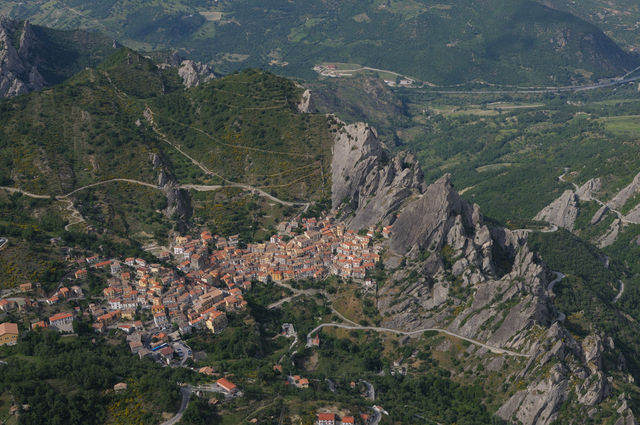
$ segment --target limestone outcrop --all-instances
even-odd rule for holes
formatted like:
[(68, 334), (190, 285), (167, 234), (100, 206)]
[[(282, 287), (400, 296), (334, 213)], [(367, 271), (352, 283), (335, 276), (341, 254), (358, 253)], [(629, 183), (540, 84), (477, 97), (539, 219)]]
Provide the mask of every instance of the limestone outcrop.
[(187, 88), (196, 87), (209, 81), (216, 78), (213, 69), (208, 65), (193, 61), (194, 60), (183, 60), (178, 67), (178, 73), (183, 81), (183, 85)]
[(175, 219), (179, 231), (185, 231), (187, 227), (187, 223), (192, 214), (191, 200), (187, 191), (178, 187), (178, 183), (160, 156), (153, 154), (151, 158), (154, 169), (158, 169), (158, 185), (162, 190), (167, 200), (167, 205), (162, 212), (165, 216)]
[(570, 190), (566, 190), (563, 194), (542, 210), (534, 217), (534, 220), (547, 222), (568, 230), (573, 230), (578, 213), (578, 197), (574, 191)]
[(312, 93), (309, 89), (305, 89), (305, 90), (301, 97), (300, 101), (297, 106), (299, 113), (311, 113), (316, 111), (316, 109), (312, 99)]
[[(472, 346), (466, 352), (477, 352), (485, 370), (498, 370), (504, 359), (482, 357), (488, 350), (507, 350), (527, 358), (522, 369), (510, 376), (512, 382), (522, 382), (524, 386), (504, 401), (496, 414), (506, 421), (531, 425), (548, 425), (556, 420), (564, 403), (573, 403), (577, 409), (594, 409), (611, 395), (612, 379), (602, 368), (603, 353), (614, 348), (609, 338), (592, 333), (579, 342), (562, 326), (567, 317), (554, 306), (553, 285), (562, 279), (562, 274), (552, 272), (529, 248), (525, 233), (498, 227), (490, 228), (484, 223), (478, 206), (462, 199), (454, 189), (450, 176), (446, 175), (429, 185), (425, 185), (417, 160), (408, 154), (391, 155), (378, 140), (374, 130), (364, 124), (355, 124), (339, 130), (334, 147), (332, 201), (333, 208), (341, 214), (350, 228), (359, 229), (375, 224), (392, 224), (385, 263), (390, 272), (386, 284), (377, 290), (377, 305), (383, 318), (381, 326), (412, 331), (437, 328), (487, 344), (480, 347)], [(600, 181), (594, 178), (575, 191), (569, 190), (536, 217), (572, 230), (577, 215), (579, 199), (588, 200), (600, 189)], [(636, 421), (629, 409), (621, 406), (618, 422)], [(437, 349), (447, 351), (451, 343), (445, 340)]]
[(338, 122), (336, 139), (333, 147), (332, 170), (332, 208), (342, 209), (347, 225), (353, 229), (361, 229), (377, 223), (389, 224), (394, 218), (394, 214), (403, 202), (411, 196), (421, 194), (426, 188), (421, 170), (417, 161), (413, 155), (405, 153), (394, 156), (382, 145), (373, 129), (363, 122), (349, 125)]
[(38, 70), (38, 59), (34, 54), (34, 47), (37, 41), (30, 24), (27, 20), (21, 26), (18, 22), (0, 17), (0, 98), (15, 96), (45, 87), (47, 83)]
[(610, 208), (616, 210), (620, 210), (624, 206), (628, 199), (640, 191), (640, 172), (634, 178), (631, 183), (617, 193), (607, 204)]

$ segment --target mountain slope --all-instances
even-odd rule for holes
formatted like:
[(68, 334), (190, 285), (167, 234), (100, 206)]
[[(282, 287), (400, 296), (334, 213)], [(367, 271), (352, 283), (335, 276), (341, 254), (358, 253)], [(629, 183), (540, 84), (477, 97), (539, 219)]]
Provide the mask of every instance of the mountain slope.
[(638, 35), (637, 26), (638, 18), (640, 15), (640, 7), (637, 2), (630, 0), (590, 0), (575, 2), (564, 0), (542, 0), (538, 2), (560, 10), (567, 11), (592, 23), (603, 29), (605, 33), (628, 50), (637, 52), (640, 39)]
[(97, 67), (84, 70), (61, 85), (0, 102), (0, 185), (41, 197), (54, 197), (61, 202), (75, 202), (79, 215), (89, 223), (127, 237), (132, 233), (163, 235), (177, 222), (182, 230), (191, 219), (223, 234), (240, 233), (245, 240), (270, 237), (277, 219), (312, 201), (328, 200), (330, 183), (328, 174), (335, 121), (323, 115), (300, 112), (298, 103), (305, 90), (293, 82), (261, 71), (250, 70), (185, 90), (179, 69), (159, 65), (130, 50), (120, 49)]
[(4, 18), (0, 18), (0, 97), (7, 97), (22, 94), (48, 86), (58, 84), (88, 66), (95, 66), (113, 52), (113, 41), (103, 36), (82, 31), (60, 31), (32, 25), (27, 21), (23, 22), (14, 21)]
[[(491, 373), (500, 373), (501, 394), (495, 394), (490, 401), (495, 407), (496, 415), (506, 421), (526, 424), (579, 423), (602, 420), (633, 422), (633, 414), (624, 400), (636, 400), (636, 387), (629, 385), (639, 373), (637, 361), (639, 330), (634, 319), (611, 304), (615, 294), (605, 281), (621, 273), (621, 269), (606, 270), (594, 253), (575, 241), (561, 242), (565, 235), (552, 233), (555, 243), (527, 230), (513, 231), (485, 224), (478, 206), (461, 199), (452, 187), (450, 176), (446, 175), (429, 186), (403, 185), (416, 189), (395, 197), (386, 210), (372, 210), (366, 202), (354, 207), (350, 199), (361, 191), (366, 194), (368, 184), (356, 185), (343, 204), (338, 202), (338, 209), (347, 214), (347, 223), (358, 229), (360, 211), (369, 211), (367, 224), (391, 222), (391, 233), (385, 258), (386, 277), (378, 281), (377, 305), (383, 318), (379, 327), (409, 331), (443, 329), (452, 334), (473, 340), (475, 344), (453, 360), (450, 370), (454, 378), (492, 388)], [(382, 181), (395, 167), (372, 133), (359, 131), (357, 126), (348, 126), (344, 131), (357, 137), (356, 142), (345, 137), (336, 139), (336, 152), (343, 145), (356, 147), (353, 164), (366, 164), (368, 181)], [(348, 170), (334, 165), (334, 181), (358, 180), (363, 173), (359, 165)], [(385, 193), (396, 193), (395, 179), (388, 179), (376, 189)], [(581, 297), (576, 307), (566, 304), (572, 290), (580, 291)], [(531, 248), (530, 237), (537, 251), (550, 260), (557, 269), (551, 270)], [(571, 262), (573, 250), (580, 252), (578, 262)], [(555, 302), (556, 296), (567, 311), (559, 311)], [(508, 354), (497, 361), (495, 353)]]
[[(247, 0), (220, 2), (213, 6), (207, 3), (158, 2), (151, 10), (142, 2), (81, 2), (61, 0), (57, 13), (51, 13), (47, 3), (41, 1), (26, 7), (10, 1), (2, 10), (12, 16), (32, 19), (36, 22), (62, 28), (81, 26), (96, 28), (136, 48), (154, 49), (171, 47), (180, 48), (217, 65), (218, 70), (226, 71), (253, 66), (272, 66), (274, 70), (291, 75), (313, 77), (312, 66), (322, 62), (346, 62), (386, 69), (438, 84), (456, 84), (479, 80), (495, 83), (542, 84), (563, 84), (619, 75), (638, 64), (638, 60), (623, 51), (596, 27), (568, 13), (552, 9), (529, 0), (467, 0), (446, 5), (431, 1), (350, 1), (338, 2), (316, 0), (300, 3), (277, 0), (263, 1)], [(61, 12), (66, 9), (73, 20), (62, 19)]]

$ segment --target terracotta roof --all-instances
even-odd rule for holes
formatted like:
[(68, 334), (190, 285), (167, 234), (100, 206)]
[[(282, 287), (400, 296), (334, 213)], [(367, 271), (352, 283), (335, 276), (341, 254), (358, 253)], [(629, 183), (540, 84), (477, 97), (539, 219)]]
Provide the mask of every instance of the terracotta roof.
[(0, 324), (0, 335), (11, 334), (18, 334), (18, 324), (14, 323), (7, 322), (5, 323)]
[(236, 385), (231, 382), (225, 378), (221, 378), (216, 381), (217, 386), (218, 385), (227, 391), (231, 392), (237, 388)]
[(72, 317), (72, 314), (70, 313), (58, 313), (48, 318), (50, 323), (55, 321), (64, 319)]

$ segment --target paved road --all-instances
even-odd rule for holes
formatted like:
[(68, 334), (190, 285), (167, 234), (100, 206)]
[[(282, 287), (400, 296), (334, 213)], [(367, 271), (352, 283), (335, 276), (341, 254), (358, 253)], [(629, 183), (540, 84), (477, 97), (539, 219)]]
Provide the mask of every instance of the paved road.
[[(593, 200), (601, 206), (606, 207), (615, 214), (622, 223), (631, 224), (640, 224), (640, 222), (627, 219), (619, 210), (614, 209), (609, 205), (603, 202), (599, 199), (594, 197), (595, 196), (590, 195), (589, 199)], [(559, 181), (567, 183), (564, 179), (566, 172), (558, 177)], [(576, 191), (580, 188), (575, 182), (571, 182), (571, 183)]]
[(526, 87), (510, 89), (504, 89), (484, 90), (480, 89), (472, 90), (455, 90), (451, 89), (447, 90), (441, 90), (419, 89), (415, 90), (427, 93), (450, 94), (537, 94), (587, 91), (602, 88), (612, 87), (640, 80), (640, 76), (635, 77), (614, 79), (610, 81), (582, 86), (541, 87), (534, 87), (526, 88)]
[(510, 231), (515, 232), (520, 232), (527, 233), (534, 232), (547, 233), (551, 233), (555, 232), (559, 230), (558, 226), (554, 224), (550, 224), (550, 226), (542, 229), (532, 229), (528, 228), (514, 229)]
[(188, 405), (192, 390), (193, 389), (189, 386), (185, 387), (181, 387), (180, 390), (182, 394), (182, 399), (180, 407), (178, 411), (175, 416), (159, 425), (175, 425), (181, 420), (182, 416)]
[(35, 194), (16, 188), (10, 187), (0, 186), (0, 189), (7, 191), (11, 193), (20, 193), (26, 196), (37, 199), (49, 199), (52, 198), (48, 195), (41, 195)]
[[(156, 185), (141, 181), (133, 179), (123, 178), (114, 178), (98, 182), (81, 187), (74, 190), (60, 197), (64, 198), (68, 197), (78, 192), (86, 189), (114, 182), (126, 182), (140, 185), (155, 189), (160, 189), (159, 185)], [(60, 198), (59, 196), (55, 198)]]
[(624, 282), (621, 280), (619, 280), (620, 288), (618, 293), (613, 300), (613, 303), (617, 303), (622, 296), (624, 292), (625, 286)]
[[(404, 331), (395, 329), (369, 326), (362, 326), (357, 324), (344, 316), (331, 305), (332, 312), (342, 320), (348, 323), (348, 325), (337, 323), (325, 323), (319, 325), (307, 334), (307, 342), (311, 336), (319, 330), (325, 327), (335, 327), (354, 330), (371, 330), (379, 332), (389, 332), (408, 336), (420, 334), (429, 331), (434, 331), (446, 334), (469, 342), (487, 349), (498, 354), (503, 354), (521, 357), (530, 357), (530, 355), (519, 353), (505, 349), (488, 345), (441, 328), (428, 328), (412, 331)], [(318, 293), (327, 294), (323, 291), (315, 289), (303, 290), (296, 289), (282, 282), (275, 282), (276, 285), (286, 288), (294, 292), (292, 296), (271, 304), (267, 308), (276, 308), (284, 302), (300, 295), (313, 295)]]
[(310, 289), (302, 290), (294, 288), (289, 285), (282, 282), (272, 282), (277, 286), (285, 288), (293, 292), (292, 295), (279, 300), (268, 305), (267, 308), (270, 309), (278, 308), (279, 307), (286, 302), (288, 302), (297, 297), (304, 295), (308, 296), (312, 296), (321, 293), (325, 292), (318, 289)]
[[(558, 272), (554, 272), (556, 276), (557, 277), (548, 284), (547, 291), (549, 295), (553, 295), (554, 293), (554, 288), (556, 284), (566, 277), (563, 273)], [(556, 320), (557, 321), (561, 322), (565, 320), (566, 316), (563, 312), (559, 311)]]
[(463, 340), (484, 348), (494, 353), (527, 358), (532, 356), (528, 354), (524, 354), (501, 348), (492, 346), (486, 344), (441, 328), (427, 328), (411, 331), (404, 331), (396, 329), (370, 326), (348, 325), (337, 323), (324, 323), (311, 330), (307, 336), (308, 339), (313, 334), (323, 328), (328, 327), (334, 327), (351, 330), (369, 330), (379, 332), (387, 332), (410, 336), (417, 335), (425, 332), (432, 331), (446, 334), (453, 337)]
[(360, 380), (366, 387), (367, 389), (366, 394), (366, 398), (372, 401), (375, 401), (375, 389), (373, 385), (369, 382), (365, 380)]

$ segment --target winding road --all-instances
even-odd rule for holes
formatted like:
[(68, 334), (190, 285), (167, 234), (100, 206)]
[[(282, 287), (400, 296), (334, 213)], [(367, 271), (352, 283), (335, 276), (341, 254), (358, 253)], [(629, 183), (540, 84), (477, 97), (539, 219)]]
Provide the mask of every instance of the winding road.
[(369, 330), (379, 332), (386, 332), (409, 336), (418, 335), (422, 333), (431, 331), (445, 334), (468, 342), (486, 349), (494, 353), (526, 358), (532, 357), (528, 354), (524, 354), (486, 344), (476, 340), (468, 338), (445, 329), (437, 328), (427, 328), (410, 331), (404, 331), (396, 329), (370, 326), (348, 325), (337, 323), (322, 323), (308, 333), (307, 338), (310, 338), (311, 335), (323, 328), (328, 327), (335, 327), (350, 330)]
[[(203, 164), (182, 150), (181, 147), (171, 142), (167, 136), (159, 130), (154, 120), (155, 113), (148, 107), (145, 111), (145, 117), (161, 140), (170, 145), (196, 166), (202, 170), (205, 174), (216, 177), (227, 183), (226, 187), (234, 187), (241, 188), (248, 191), (251, 191), (273, 201), (286, 206), (303, 206), (307, 207), (311, 204), (308, 202), (294, 202), (284, 201), (270, 194), (259, 188), (246, 184), (234, 182), (227, 179), (221, 175), (212, 171)], [(221, 186), (188, 185), (195, 190), (216, 190), (221, 188)], [(207, 136), (212, 137), (200, 129), (194, 128)]]
[[(555, 295), (554, 292), (554, 288), (556, 284), (566, 277), (563, 273), (559, 272), (554, 272), (556, 276), (548, 285), (547, 288), (547, 293), (550, 295)], [(559, 311), (558, 312), (558, 316), (555, 321), (561, 322), (565, 320), (566, 316), (563, 312)]]
[(625, 286), (624, 282), (621, 280), (619, 280), (620, 287), (619, 290), (618, 294), (614, 297), (613, 302), (613, 303), (617, 303), (622, 296), (624, 292)]
[[(307, 342), (312, 335), (321, 329), (327, 327), (334, 327), (351, 330), (369, 330), (379, 332), (387, 332), (410, 336), (417, 335), (429, 331), (433, 331), (446, 334), (484, 348), (494, 353), (528, 358), (532, 356), (526, 354), (518, 353), (513, 351), (489, 345), (481, 342), (441, 328), (427, 328), (411, 331), (406, 331), (389, 328), (370, 326), (362, 326), (357, 324), (340, 313), (331, 305), (331, 311), (339, 318), (349, 324), (337, 323), (333, 322), (320, 324), (307, 334)], [(304, 295), (314, 295), (320, 293), (327, 296), (325, 291), (315, 289), (301, 290), (292, 287), (282, 282), (273, 282), (277, 285), (292, 291), (292, 295), (269, 305), (267, 308), (271, 309), (276, 308), (288, 301), (296, 297)]]
[(175, 416), (170, 419), (166, 421), (161, 423), (160, 425), (175, 425), (181, 420), (182, 416), (188, 405), (192, 391), (191, 385), (190, 386), (182, 387), (180, 389), (182, 396), (181, 404), (178, 411)]
[[(605, 207), (615, 214), (619, 220), (623, 223), (628, 224), (640, 224), (638, 221), (633, 221), (628, 219), (618, 210), (614, 209), (609, 205), (601, 201), (600, 199), (596, 198), (590, 194), (588, 200), (592, 200), (599, 204), (601, 207)], [(558, 180), (564, 183), (569, 183), (573, 186), (575, 191), (579, 190), (579, 186), (574, 182), (568, 182), (564, 179), (566, 172), (558, 177)]]

